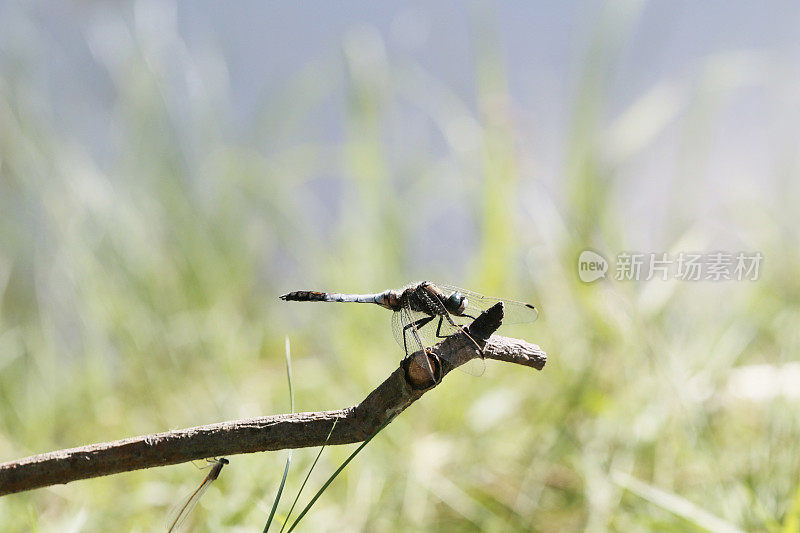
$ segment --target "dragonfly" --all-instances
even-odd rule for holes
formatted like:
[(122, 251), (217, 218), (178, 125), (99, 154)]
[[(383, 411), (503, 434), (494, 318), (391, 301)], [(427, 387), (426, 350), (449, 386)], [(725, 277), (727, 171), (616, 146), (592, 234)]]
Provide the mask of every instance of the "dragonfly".
[(189, 496), (183, 504), (175, 509), (171, 514), (174, 514), (174, 518), (169, 519), (167, 525), (167, 532), (171, 533), (179, 530), (186, 519), (209, 487), (219, 476), (222, 469), (225, 465), (229, 464), (229, 460), (225, 458), (215, 459), (206, 459), (211, 469), (202, 482)]
[[(396, 340), (404, 350), (407, 357), (420, 350), (426, 350), (435, 344), (456, 333), (479, 314), (499, 302), (504, 304), (503, 324), (522, 324), (534, 322), (538, 316), (537, 307), (528, 303), (490, 297), (461, 288), (424, 281), (411, 284), (399, 289), (392, 289), (372, 294), (347, 294), (310, 291), (295, 291), (279, 296), (283, 301), (372, 303), (393, 311), (392, 328)], [(462, 368), (468, 373), (479, 376), (485, 371), (484, 358), (475, 358)], [(433, 379), (433, 370), (428, 362), (427, 370)]]

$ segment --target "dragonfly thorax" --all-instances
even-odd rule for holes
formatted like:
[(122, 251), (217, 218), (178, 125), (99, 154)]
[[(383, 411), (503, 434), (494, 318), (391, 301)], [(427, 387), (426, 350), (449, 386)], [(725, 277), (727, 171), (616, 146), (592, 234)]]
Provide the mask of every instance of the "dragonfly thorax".
[(452, 291), (449, 296), (433, 283), (425, 281), (413, 286), (408, 287), (404, 292), (402, 298), (407, 300), (410, 308), (414, 311), (420, 311), (431, 316), (443, 315), (448, 314), (456, 316), (462, 316), (466, 311), (469, 304), (467, 297), (460, 291)]

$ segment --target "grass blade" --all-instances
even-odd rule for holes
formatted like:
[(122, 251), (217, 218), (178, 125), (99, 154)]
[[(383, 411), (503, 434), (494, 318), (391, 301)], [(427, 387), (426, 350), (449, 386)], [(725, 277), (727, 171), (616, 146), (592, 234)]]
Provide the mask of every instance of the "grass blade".
[(704, 529), (717, 533), (743, 533), (740, 529), (703, 509), (691, 502), (675, 494), (649, 484), (622, 472), (612, 472), (612, 478), (613, 482), (642, 498)]
[(785, 515), (781, 529), (781, 533), (794, 533), (800, 530), (800, 485), (798, 485), (794, 498), (790, 506)]
[(277, 492), (270, 514), (263, 530), (263, 533), (267, 533), (272, 522), (285, 485), (291, 460), (292, 454), (292, 450), (290, 450), (287, 459), (282, 479)]
[[(284, 488), (287, 477), (292, 456), (292, 450), (290, 450), (287, 459), (283, 475), (267, 521), (262, 533), (267, 533), (272, 522)], [(290, 400), (290, 410), (294, 414), (294, 399), (292, 377), (291, 367), (290, 344), (288, 336), (285, 336), (285, 352), (287, 376)]]
[(291, 359), (290, 350), (290, 341), (287, 335), (285, 338), (285, 350), (286, 366), (288, 386), (289, 390), (290, 402), (290, 410), (292, 414), (295, 410), (294, 401), (293, 387), (292, 374)]
[(307, 474), (293, 502), (281, 528), (280, 532), (282, 532), (288, 523), (294, 508), (311, 474), (323, 452), (330, 438), (338, 420), (339, 419), (335, 419), (330, 431), (326, 438), (325, 442), (320, 449)]
[(361, 450), (395, 418), (391, 417), (385, 422), (367, 439), (344, 461), (323, 485), (302, 511), (289, 529), (287, 533), (291, 533), (303, 517), (305, 516), (312, 506), (322, 494), (338, 475)]

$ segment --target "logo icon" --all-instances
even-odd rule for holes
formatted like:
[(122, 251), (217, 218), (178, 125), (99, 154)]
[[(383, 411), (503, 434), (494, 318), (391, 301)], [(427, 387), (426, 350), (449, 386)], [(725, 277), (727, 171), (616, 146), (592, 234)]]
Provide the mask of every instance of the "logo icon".
[(608, 262), (603, 256), (591, 250), (584, 250), (580, 255), (578, 259), (578, 273), (581, 280), (586, 283), (591, 283), (601, 278), (605, 278), (608, 270)]

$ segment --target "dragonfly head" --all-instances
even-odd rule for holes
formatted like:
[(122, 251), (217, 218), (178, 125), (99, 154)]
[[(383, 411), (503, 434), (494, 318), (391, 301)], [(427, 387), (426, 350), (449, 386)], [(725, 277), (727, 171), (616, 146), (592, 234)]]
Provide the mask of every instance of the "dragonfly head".
[(467, 308), (468, 302), (468, 298), (459, 291), (455, 291), (445, 300), (444, 304), (448, 312), (454, 315), (459, 316), (463, 314)]

